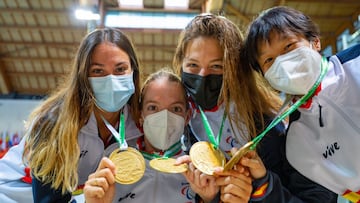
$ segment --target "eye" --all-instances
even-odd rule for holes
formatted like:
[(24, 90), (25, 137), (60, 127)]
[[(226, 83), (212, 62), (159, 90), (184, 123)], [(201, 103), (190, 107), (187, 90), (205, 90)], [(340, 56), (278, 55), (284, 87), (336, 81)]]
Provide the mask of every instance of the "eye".
[(273, 60), (273, 58), (266, 58), (263, 64), (264, 66), (272, 62)]
[(292, 42), (289, 42), (289, 43), (285, 45), (283, 52), (280, 54), (284, 54), (289, 52), (293, 50), (298, 47), (298, 42), (300, 41), (296, 40), (297, 41), (292, 40)]
[(90, 68), (89, 72), (89, 76), (92, 77), (98, 77), (106, 75), (105, 71), (104, 70), (101, 66), (97, 65), (92, 65)]
[(104, 71), (102, 69), (98, 68), (94, 69), (93, 70), (92, 68), (91, 73), (98, 74), (102, 73)]
[(157, 107), (154, 105), (147, 105), (146, 108), (147, 111), (150, 112), (157, 111)]
[(223, 65), (217, 64), (213, 65), (212, 64), (211, 69), (219, 70), (222, 70), (223, 69)]
[(287, 44), (284, 49), (285, 51), (286, 49), (286, 51), (290, 49), (292, 44)]
[(269, 58), (265, 58), (263, 63), (259, 65), (261, 66), (261, 68), (264, 73), (269, 69), (274, 62), (274, 58), (270, 57)]
[(223, 65), (221, 64), (212, 64), (214, 65), (210, 65), (210, 73), (213, 74), (222, 74), (223, 72)]
[(176, 106), (172, 108), (172, 112), (177, 113), (182, 113), (184, 108), (181, 106)]
[(291, 50), (291, 48), (293, 44), (294, 43), (289, 43), (291, 44), (287, 44), (284, 49), (285, 53)]
[(198, 68), (199, 66), (197, 64), (193, 63), (187, 63), (185, 67), (192, 68)]
[(129, 70), (129, 66), (125, 64), (123, 64), (115, 68), (115, 74), (118, 75), (123, 75), (127, 73), (127, 70)]
[(188, 63), (184, 63), (183, 67), (183, 71), (189, 73), (195, 74), (199, 73), (201, 69), (199, 65), (195, 63), (186, 62)]

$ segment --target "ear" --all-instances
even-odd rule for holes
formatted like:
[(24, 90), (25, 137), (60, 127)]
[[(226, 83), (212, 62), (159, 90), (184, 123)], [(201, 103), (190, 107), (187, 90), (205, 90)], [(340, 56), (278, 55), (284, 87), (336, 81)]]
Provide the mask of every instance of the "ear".
[(143, 114), (142, 112), (139, 119), (139, 122), (140, 126), (143, 126), (144, 121)]
[(319, 37), (317, 37), (312, 41), (314, 49), (316, 49), (318, 51), (322, 50), (321, 49), (321, 43)]
[(185, 118), (185, 127), (189, 122), (192, 114), (192, 110), (190, 108), (188, 109), (187, 110)]

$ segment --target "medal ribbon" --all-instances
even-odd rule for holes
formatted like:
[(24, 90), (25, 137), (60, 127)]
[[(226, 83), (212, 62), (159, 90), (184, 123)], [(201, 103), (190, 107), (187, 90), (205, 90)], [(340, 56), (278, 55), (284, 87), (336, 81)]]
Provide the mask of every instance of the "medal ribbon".
[(209, 123), (205, 114), (201, 108), (202, 107), (198, 106), (199, 110), (200, 110), (201, 116), (206, 133), (209, 139), (209, 140), (216, 150), (217, 149), (218, 149), (220, 142), (222, 134), (222, 132), (224, 124), (226, 117), (226, 113), (224, 112), (221, 124), (217, 137), (215, 138), (214, 134)]
[(120, 115), (119, 134), (112, 125), (102, 116), (101, 117), (104, 122), (106, 126), (111, 132), (112, 134), (115, 138), (119, 144), (121, 150), (126, 150), (128, 147), (127, 143), (125, 139), (125, 126), (124, 115), (122, 111), (120, 114)]
[(296, 109), (308, 100), (314, 93), (317, 88), (320, 84), (328, 70), (328, 63), (325, 57), (322, 57), (321, 66), (321, 72), (317, 80), (307, 94), (302, 97), (291, 106), (284, 112), (279, 116), (276, 116), (275, 118), (267, 127), (262, 133), (257, 136), (252, 140), (253, 144), (251, 145), (250, 149), (255, 150), (256, 146), (261, 140), (269, 130), (270, 130), (286, 117), (296, 110)]
[(179, 141), (173, 145), (167, 150), (166, 150), (162, 156), (159, 155), (155, 153), (149, 153), (142, 151), (141, 152), (146, 159), (151, 160), (155, 158), (162, 158), (166, 159), (171, 157), (178, 153), (180, 151), (181, 147), (181, 142)]

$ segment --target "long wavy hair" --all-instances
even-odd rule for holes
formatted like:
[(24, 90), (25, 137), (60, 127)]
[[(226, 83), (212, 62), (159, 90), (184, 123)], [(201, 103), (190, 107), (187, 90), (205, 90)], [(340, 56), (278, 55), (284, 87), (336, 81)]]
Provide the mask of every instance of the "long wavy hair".
[[(280, 100), (275, 92), (270, 89), (256, 71), (242, 68), (241, 57), (241, 50), (243, 46), (243, 34), (235, 24), (225, 17), (212, 14), (200, 14), (193, 19), (185, 28), (180, 35), (178, 43), (173, 60), (173, 66), (176, 70), (177, 74), (181, 75), (182, 71), (182, 65), (189, 42), (199, 37), (209, 37), (217, 39), (223, 51), (223, 78), (222, 89), (218, 101), (218, 105), (222, 101), (225, 105), (225, 111), (229, 117), (230, 122), (232, 127), (240, 129), (241, 135), (237, 135), (249, 140), (257, 135), (264, 127), (264, 115), (273, 116), (274, 112), (280, 107)], [(230, 105), (235, 105), (236, 113), (230, 112)], [(256, 123), (260, 123), (262, 127), (257, 126)]]
[(50, 184), (55, 189), (61, 189), (62, 193), (75, 189), (78, 183), (78, 161), (80, 155), (78, 141), (78, 135), (80, 130), (87, 122), (94, 108), (95, 102), (94, 95), (89, 82), (88, 77), (92, 54), (96, 46), (104, 42), (114, 44), (129, 55), (132, 71), (133, 69), (133, 79), (135, 87), (135, 92), (128, 102), (134, 121), (138, 121), (139, 116), (138, 101), (140, 93), (139, 64), (133, 45), (127, 36), (118, 29), (110, 28), (96, 29), (85, 36), (78, 49), (73, 62), (71, 71), (63, 84), (56, 89), (42, 104), (31, 113), (28, 122), (29, 126), (26, 135), (26, 145), (23, 158), (27, 158), (33, 175), (42, 182), (46, 184)]

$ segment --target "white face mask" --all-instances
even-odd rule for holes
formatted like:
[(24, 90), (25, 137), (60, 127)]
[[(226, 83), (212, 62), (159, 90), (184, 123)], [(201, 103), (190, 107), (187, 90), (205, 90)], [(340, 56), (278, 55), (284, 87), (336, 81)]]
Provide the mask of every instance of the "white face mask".
[(144, 132), (147, 139), (150, 143), (152, 145), (156, 148), (162, 150), (167, 150), (171, 146), (180, 140), (184, 130), (185, 122), (184, 118), (165, 109), (159, 112), (146, 116), (144, 120), (143, 127)]
[(104, 77), (89, 77), (89, 81), (92, 87), (95, 97), (97, 106), (108, 112), (115, 112), (120, 110), (128, 101), (132, 95), (134, 93), (135, 89), (133, 81), (133, 73), (127, 75), (108, 75)]
[(307, 93), (316, 81), (320, 74), (321, 68), (321, 55), (316, 51), (306, 46), (302, 46), (291, 51), (285, 54), (281, 55), (276, 58), (274, 62), (265, 74), (265, 77), (273, 88), (291, 95), (303, 95)]

